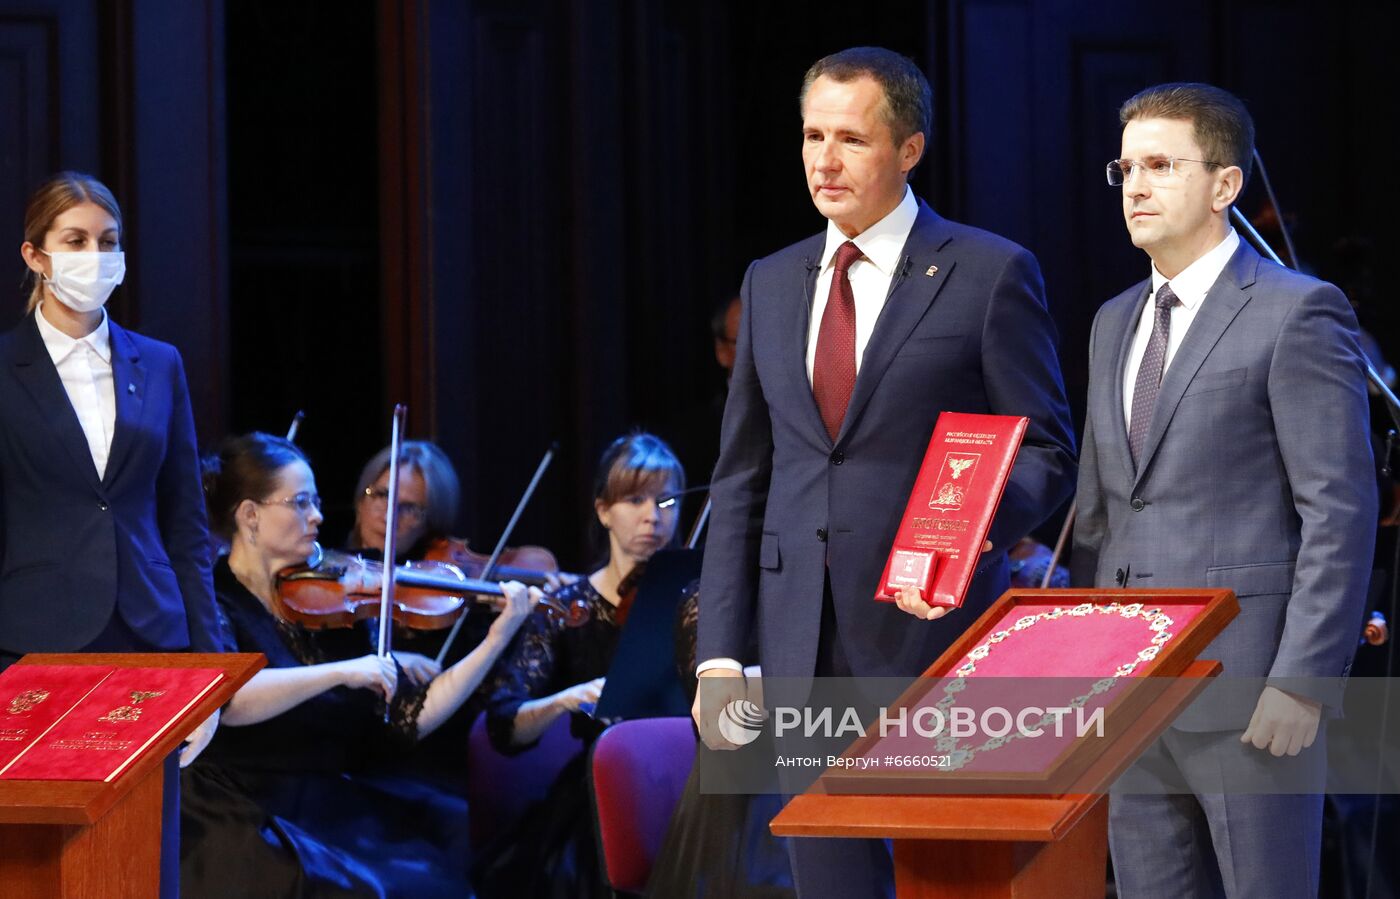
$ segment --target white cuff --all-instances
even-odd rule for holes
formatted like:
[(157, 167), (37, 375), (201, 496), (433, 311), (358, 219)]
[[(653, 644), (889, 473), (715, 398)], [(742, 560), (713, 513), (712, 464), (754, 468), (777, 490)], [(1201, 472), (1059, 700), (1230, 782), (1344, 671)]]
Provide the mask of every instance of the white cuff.
[(729, 658), (722, 657), (707, 660), (697, 665), (696, 674), (698, 676), (708, 670), (715, 669), (726, 669), (741, 673), (743, 673), (743, 666), (736, 660)]

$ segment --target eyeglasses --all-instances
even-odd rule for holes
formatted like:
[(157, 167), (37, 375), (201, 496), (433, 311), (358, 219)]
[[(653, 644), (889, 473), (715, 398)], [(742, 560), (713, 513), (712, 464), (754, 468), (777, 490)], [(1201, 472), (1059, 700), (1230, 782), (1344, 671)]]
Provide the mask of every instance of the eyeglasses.
[(300, 492), (292, 496), (274, 500), (257, 501), (261, 505), (284, 505), (295, 510), (299, 513), (304, 515), (309, 513), (314, 508), (318, 513), (322, 508), (322, 499), (317, 493)]
[(1174, 176), (1176, 163), (1183, 162), (1193, 162), (1210, 167), (1219, 167), (1223, 164), (1211, 161), (1198, 160), (1169, 156), (1156, 156), (1142, 160), (1116, 159), (1107, 164), (1106, 171), (1108, 185), (1116, 187), (1121, 186), (1132, 178), (1134, 172), (1140, 170), (1151, 184), (1160, 184), (1166, 182)]
[[(400, 500), (397, 504), (397, 513), (399, 517), (420, 520), (426, 515), (427, 508), (422, 504)], [(364, 495), (369, 503), (378, 508), (383, 508), (387, 507), (388, 489), (369, 487), (364, 489)]]

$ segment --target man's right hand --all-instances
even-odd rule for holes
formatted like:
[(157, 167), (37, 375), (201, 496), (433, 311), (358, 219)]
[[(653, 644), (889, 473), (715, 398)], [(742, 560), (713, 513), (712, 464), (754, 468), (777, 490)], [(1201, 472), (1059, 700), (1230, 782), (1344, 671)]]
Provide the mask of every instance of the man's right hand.
[(718, 728), (720, 712), (732, 701), (745, 698), (747, 690), (746, 680), (742, 672), (727, 668), (710, 668), (699, 674), (695, 700), (692, 707), (692, 716), (703, 743), (712, 750), (733, 750), (739, 747), (723, 737)]

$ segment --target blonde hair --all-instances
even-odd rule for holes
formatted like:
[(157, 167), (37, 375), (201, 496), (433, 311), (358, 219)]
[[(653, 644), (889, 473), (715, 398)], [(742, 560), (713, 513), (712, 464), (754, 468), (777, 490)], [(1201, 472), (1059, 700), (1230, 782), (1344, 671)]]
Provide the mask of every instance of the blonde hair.
[[(45, 181), (30, 197), (26, 207), (24, 221), (24, 240), (38, 247), (42, 247), (46, 236), (59, 216), (71, 208), (86, 202), (94, 203), (111, 215), (117, 223), (119, 243), (123, 219), (119, 207), (110, 189), (92, 175), (71, 171), (62, 171)], [(31, 269), (29, 275), (32, 285), (26, 312), (32, 312), (44, 298), (43, 278)]]

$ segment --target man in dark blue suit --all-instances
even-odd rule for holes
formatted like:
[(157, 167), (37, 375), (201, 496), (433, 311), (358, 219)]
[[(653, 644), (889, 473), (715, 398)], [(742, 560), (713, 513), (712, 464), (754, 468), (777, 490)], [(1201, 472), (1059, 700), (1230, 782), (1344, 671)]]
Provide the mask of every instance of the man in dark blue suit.
[[(743, 314), (712, 490), (714, 504), (704, 561), (697, 654), (703, 685), (694, 714), (711, 748), (726, 748), (716, 731), (717, 699), (741, 693), (738, 679), (715, 691), (711, 677), (742, 677), (739, 663), (755, 641), (764, 677), (919, 675), (1008, 585), (1007, 548), (1047, 518), (1068, 497), (1074, 482), (1073, 436), (1038, 266), (1031, 253), (1001, 238), (942, 218), (912, 195), (906, 180), (924, 153), (931, 120), (931, 89), (914, 63), (885, 49), (855, 48), (821, 59), (807, 72), (802, 91), (803, 157), (813, 203), (828, 220), (826, 231), (751, 264), (742, 286)], [(964, 607), (945, 618), (922, 603), (903, 609), (872, 598), (938, 414), (944, 410), (1029, 417), (1029, 428)], [(789, 844), (800, 895), (865, 896), (888, 880), (889, 856), (877, 841), (797, 839)]]

